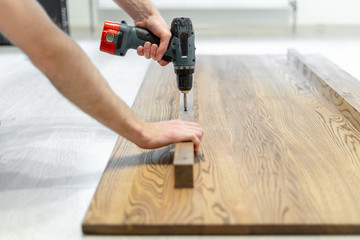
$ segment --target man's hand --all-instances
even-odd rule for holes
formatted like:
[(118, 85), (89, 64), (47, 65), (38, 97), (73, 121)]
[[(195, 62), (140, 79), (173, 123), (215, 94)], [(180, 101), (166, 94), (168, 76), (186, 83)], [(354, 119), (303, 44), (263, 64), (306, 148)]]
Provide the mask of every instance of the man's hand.
[(151, 149), (166, 146), (173, 143), (187, 141), (192, 141), (194, 144), (194, 153), (197, 154), (199, 147), (204, 131), (198, 123), (182, 121), (180, 120), (169, 120), (171, 121), (166, 121), (150, 123), (145, 123), (143, 128), (142, 137), (134, 141), (139, 147), (147, 149)]
[(162, 58), (167, 49), (171, 37), (171, 33), (166, 24), (163, 18), (159, 15), (154, 15), (142, 21), (135, 22), (135, 25), (139, 27), (145, 28), (149, 30), (153, 33), (160, 38), (160, 45), (154, 44), (149, 43), (151, 42), (145, 42), (144, 46), (140, 46), (136, 49), (139, 56), (144, 56), (148, 59), (152, 58), (152, 59), (157, 61), (162, 66), (166, 66), (169, 62), (162, 60)]
[(117, 4), (131, 16), (134, 20), (136, 26), (148, 29), (153, 33), (160, 38), (160, 45), (154, 44), (147, 42), (143, 46), (139, 46), (137, 50), (138, 55), (144, 56), (148, 59), (152, 58), (158, 62), (161, 66), (166, 66), (169, 62), (162, 60), (162, 58), (167, 49), (171, 36), (170, 31), (165, 21), (156, 9), (155, 9), (150, 0), (114, 0)]

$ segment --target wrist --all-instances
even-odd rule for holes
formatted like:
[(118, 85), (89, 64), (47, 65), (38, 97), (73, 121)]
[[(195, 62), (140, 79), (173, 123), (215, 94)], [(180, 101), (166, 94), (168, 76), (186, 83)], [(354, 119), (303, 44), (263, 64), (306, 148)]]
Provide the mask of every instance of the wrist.
[(134, 22), (136, 26), (145, 28), (149, 28), (149, 24), (151, 24), (151, 22), (157, 22), (157, 18), (158, 19), (162, 16), (156, 11), (158, 10), (154, 9), (154, 12), (144, 13), (138, 15), (134, 17), (133, 18)]
[(136, 24), (140, 24), (136, 26), (145, 27), (146, 27), (146, 23), (148, 19), (152, 16), (160, 14), (158, 12), (152, 4), (150, 0), (130, 0), (132, 1), (126, 0), (114, 0), (123, 10), (129, 14)]
[(141, 120), (135, 124), (132, 128), (132, 132), (127, 139), (129, 140), (141, 148), (145, 148), (150, 139), (149, 136), (149, 127), (147, 122)]

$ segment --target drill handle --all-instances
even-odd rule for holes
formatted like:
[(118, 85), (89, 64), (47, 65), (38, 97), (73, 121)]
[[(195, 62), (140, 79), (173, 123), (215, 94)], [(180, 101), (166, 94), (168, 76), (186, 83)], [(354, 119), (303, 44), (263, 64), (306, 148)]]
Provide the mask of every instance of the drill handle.
[[(148, 41), (153, 44), (154, 43), (158, 45), (160, 44), (160, 39), (150, 31), (147, 29), (139, 27), (135, 27), (135, 32), (138, 39), (144, 41), (144, 43)], [(143, 43), (142, 45), (144, 45)]]
[[(116, 39), (114, 39), (116, 43), (116, 47), (115, 52), (114, 54), (122, 56), (126, 56), (125, 55), (128, 49), (137, 49), (139, 45), (140, 46), (143, 46), (148, 40), (151, 44), (155, 44), (159, 45), (160, 43), (160, 39), (150, 31), (148, 29), (140, 28), (142, 27), (129, 26), (123, 21), (120, 25), (118, 34), (117, 35)], [(171, 57), (165, 55), (164, 54), (163, 59), (167, 61), (171, 61)]]
[[(159, 38), (150, 31), (147, 29), (139, 27), (135, 27), (135, 30), (137, 38), (140, 40), (140, 44), (141, 45), (137, 45), (139, 42), (135, 43), (133, 47), (135, 48), (133, 49), (137, 49), (138, 46), (142, 46), (147, 42), (149, 41), (152, 44), (157, 44), (159, 47), (160, 43), (160, 38)], [(168, 55), (168, 51), (167, 53), (166, 51), (162, 58), (163, 60), (167, 61), (171, 61), (171, 59), (172, 59), (170, 55)]]

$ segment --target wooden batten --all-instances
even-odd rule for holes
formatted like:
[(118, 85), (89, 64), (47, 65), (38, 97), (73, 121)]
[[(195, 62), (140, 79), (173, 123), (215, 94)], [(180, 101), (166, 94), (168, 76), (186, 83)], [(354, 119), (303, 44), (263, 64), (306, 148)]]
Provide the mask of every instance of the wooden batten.
[[(194, 146), (192, 142), (183, 142), (175, 144), (174, 159), (173, 163), (174, 167), (175, 188), (193, 188), (194, 184), (193, 176), (194, 156)], [(179, 115), (179, 119), (185, 121), (193, 121), (193, 91), (190, 91), (187, 95), (187, 111), (184, 111), (184, 103), (183, 94), (180, 94)]]

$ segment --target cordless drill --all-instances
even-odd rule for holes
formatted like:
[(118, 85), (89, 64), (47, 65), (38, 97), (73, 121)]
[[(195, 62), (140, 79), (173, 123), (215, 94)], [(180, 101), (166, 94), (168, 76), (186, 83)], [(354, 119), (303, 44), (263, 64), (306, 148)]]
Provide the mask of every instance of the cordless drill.
[[(186, 94), (191, 90), (193, 83), (193, 76), (195, 64), (195, 37), (191, 19), (186, 17), (179, 17), (173, 19), (170, 30), (172, 35), (167, 50), (162, 59), (173, 63), (176, 75), (177, 85), (178, 89), (184, 94), (184, 110), (187, 111), (187, 107)], [(128, 49), (137, 49), (138, 46), (143, 46), (146, 41), (159, 45), (160, 39), (148, 30), (143, 28), (132, 26), (128, 26), (124, 20), (120, 23), (105, 21), (101, 39), (100, 49), (101, 51), (116, 55), (125, 56)]]

